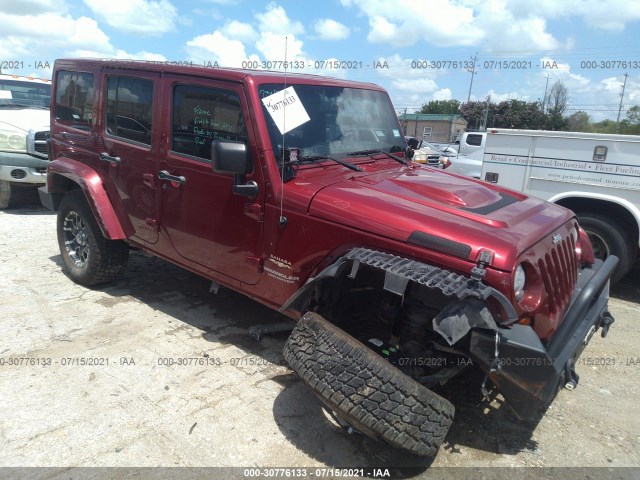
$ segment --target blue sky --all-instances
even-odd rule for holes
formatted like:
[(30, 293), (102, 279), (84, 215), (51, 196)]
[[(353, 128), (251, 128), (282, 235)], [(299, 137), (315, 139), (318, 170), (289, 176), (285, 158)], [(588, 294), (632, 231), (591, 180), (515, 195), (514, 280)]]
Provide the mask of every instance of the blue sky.
[[(45, 66), (56, 58), (78, 56), (178, 61), (234, 67), (246, 65), (273, 66), (284, 59), (285, 37), (287, 46), (287, 60), (299, 62), (289, 72), (321, 74), (380, 84), (388, 90), (397, 110), (412, 112), (429, 100), (454, 98), (466, 102), (472, 77), (468, 70), (472, 57), (478, 56), (470, 99), (505, 99), (542, 100), (546, 86), (560, 79), (569, 90), (569, 111), (584, 110), (596, 121), (617, 116), (624, 73), (628, 73), (622, 115), (633, 105), (640, 105), (640, 2), (629, 0), (375, 0), (274, 1), (214, 0), (195, 2), (172, 0), (0, 0), (0, 67), (4, 73), (50, 77), (52, 71)], [(338, 68), (326, 68), (327, 63), (338, 60)]]

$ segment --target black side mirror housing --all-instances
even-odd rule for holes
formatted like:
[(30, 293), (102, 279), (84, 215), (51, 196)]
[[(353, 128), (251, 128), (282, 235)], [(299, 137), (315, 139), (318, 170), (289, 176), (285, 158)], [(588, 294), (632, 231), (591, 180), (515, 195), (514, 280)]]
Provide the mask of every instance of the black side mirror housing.
[(245, 175), (253, 171), (253, 163), (250, 155), (248, 154), (246, 144), (238, 141), (222, 141), (214, 140), (211, 144), (211, 152), (212, 168), (215, 173), (234, 176), (234, 183), (233, 190), (234, 194), (253, 198), (257, 196), (259, 191), (257, 183), (252, 180), (245, 183)]
[(214, 140), (211, 144), (211, 152), (212, 168), (215, 173), (230, 175), (244, 175), (253, 171), (253, 165), (250, 156), (248, 155), (246, 143), (238, 141), (224, 141)]

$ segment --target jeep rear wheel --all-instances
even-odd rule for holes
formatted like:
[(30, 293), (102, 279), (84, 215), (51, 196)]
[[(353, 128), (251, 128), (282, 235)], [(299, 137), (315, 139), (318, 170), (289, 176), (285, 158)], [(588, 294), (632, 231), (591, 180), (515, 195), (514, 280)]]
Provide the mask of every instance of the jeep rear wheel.
[(57, 218), (57, 234), (60, 251), (68, 274), (75, 282), (88, 286), (96, 285), (112, 281), (125, 270), (128, 258), (128, 246), (125, 242), (105, 239), (81, 190), (72, 190), (65, 195), (60, 205)]
[(285, 344), (284, 356), (288, 364), (305, 382), (329, 409), (359, 432), (415, 454), (426, 456), (435, 456), (453, 420), (454, 406), (446, 400), (410, 378), (350, 335), (315, 313), (307, 313), (298, 323)]

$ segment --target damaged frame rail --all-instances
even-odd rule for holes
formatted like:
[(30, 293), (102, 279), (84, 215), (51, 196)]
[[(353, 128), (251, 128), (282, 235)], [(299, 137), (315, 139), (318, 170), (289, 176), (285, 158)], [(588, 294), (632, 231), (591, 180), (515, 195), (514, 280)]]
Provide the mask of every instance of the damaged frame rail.
[[(456, 298), (433, 319), (433, 328), (450, 345), (462, 346), (497, 388), (520, 419), (531, 419), (550, 404), (562, 386), (572, 390), (578, 384), (578, 376), (575, 370), (576, 361), (596, 331), (602, 327), (602, 337), (606, 336), (614, 319), (608, 310), (609, 280), (617, 265), (619, 258), (612, 256), (582, 269), (569, 306), (561, 324), (548, 342), (543, 343), (530, 325), (517, 324), (518, 317), (510, 301), (502, 293), (482, 282), (486, 264), (481, 260), (469, 278), (428, 264), (365, 248), (355, 248), (311, 279), (281, 307), (281, 312), (292, 308), (302, 312), (309, 302), (319, 280), (335, 277), (351, 264), (348, 276), (353, 279), (362, 264), (385, 272), (384, 289), (402, 297), (411, 281), (428, 288), (436, 289), (446, 296)], [(498, 302), (507, 316), (498, 325), (486, 306), (486, 301), (491, 297)]]

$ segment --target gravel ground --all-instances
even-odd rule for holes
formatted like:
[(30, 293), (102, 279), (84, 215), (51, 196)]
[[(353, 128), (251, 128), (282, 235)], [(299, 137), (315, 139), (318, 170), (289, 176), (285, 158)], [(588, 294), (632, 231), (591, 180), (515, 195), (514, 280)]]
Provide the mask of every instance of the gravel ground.
[[(443, 447), (432, 463), (403, 456), (357, 434), (350, 435), (329, 422), (311, 391), (285, 367), (281, 352), (287, 333), (270, 334), (257, 343), (246, 334), (250, 326), (284, 321), (280, 315), (236, 293), (223, 289), (213, 295), (206, 280), (141, 252), (133, 252), (127, 272), (116, 284), (93, 290), (76, 285), (63, 274), (55, 234), (55, 216), (30, 200), (18, 208), (0, 211), (0, 328), (3, 333), (0, 351), (0, 461), (0, 467), (290, 467), (311, 469), (320, 477), (324, 467), (365, 467), (390, 468), (389, 475), (430, 478), (463, 472), (465, 478), (497, 477), (496, 471), (476, 467), (587, 467), (585, 478), (639, 478), (640, 470), (615, 467), (640, 467), (640, 416), (638, 412), (640, 359), (638, 318), (640, 311), (640, 265), (613, 289), (610, 308), (617, 320), (605, 340), (596, 335), (584, 353), (579, 366), (580, 384), (575, 391), (562, 390), (539, 423), (520, 423), (498, 399), (485, 403), (478, 392), (479, 378), (470, 375), (446, 389), (456, 406), (456, 419)], [(35, 471), (49, 478), (69, 478), (68, 471)], [(569, 470), (544, 470), (553, 478), (567, 478)], [(0, 478), (13, 478), (21, 472), (0, 468)], [(366, 470), (363, 474), (385, 478), (385, 471)], [(226, 473), (242, 477), (248, 472), (238, 469)], [(518, 475), (533, 471), (538, 479), (542, 470), (522, 469)], [(167, 471), (175, 477), (188, 470)]]

